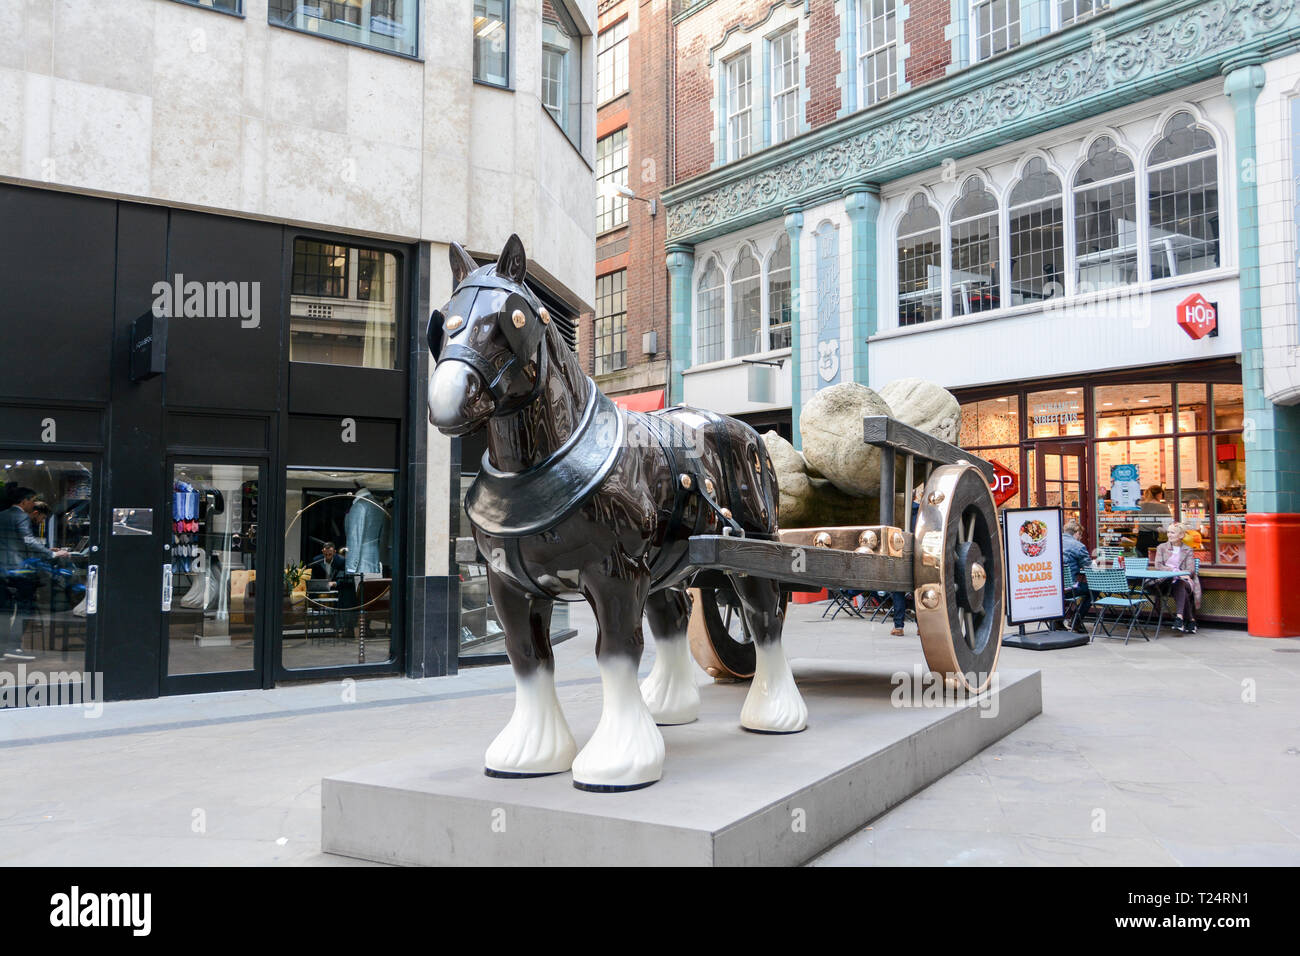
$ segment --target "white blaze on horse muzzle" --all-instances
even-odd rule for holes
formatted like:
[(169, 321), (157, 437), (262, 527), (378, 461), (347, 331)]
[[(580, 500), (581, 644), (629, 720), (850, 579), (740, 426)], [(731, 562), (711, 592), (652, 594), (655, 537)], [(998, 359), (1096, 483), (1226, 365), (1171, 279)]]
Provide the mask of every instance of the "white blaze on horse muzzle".
[(439, 362), (430, 376), (427, 394), (430, 423), (449, 436), (464, 435), (490, 418), (495, 409), (495, 404), (476, 370), (465, 362)]

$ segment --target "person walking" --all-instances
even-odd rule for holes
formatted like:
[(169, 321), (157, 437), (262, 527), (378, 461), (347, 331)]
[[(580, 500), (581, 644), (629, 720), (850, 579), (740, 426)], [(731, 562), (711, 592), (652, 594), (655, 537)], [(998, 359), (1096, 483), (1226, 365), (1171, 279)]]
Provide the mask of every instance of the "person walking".
[[(906, 606), (907, 592), (891, 592), (893, 619), (893, 627), (891, 631), (891, 636), (903, 636), (906, 619)], [(915, 532), (918, 513), (924, 486), (919, 484), (914, 490), (911, 511), (910, 529)]]
[(1196, 568), (1194, 549), (1185, 542), (1186, 528), (1178, 523), (1172, 523), (1167, 529), (1167, 540), (1156, 548), (1155, 570), (1185, 572), (1170, 581), (1170, 593), (1174, 601), (1176, 618), (1173, 627), (1175, 631), (1190, 634), (1198, 630), (1194, 612), (1201, 602), (1202, 590)]

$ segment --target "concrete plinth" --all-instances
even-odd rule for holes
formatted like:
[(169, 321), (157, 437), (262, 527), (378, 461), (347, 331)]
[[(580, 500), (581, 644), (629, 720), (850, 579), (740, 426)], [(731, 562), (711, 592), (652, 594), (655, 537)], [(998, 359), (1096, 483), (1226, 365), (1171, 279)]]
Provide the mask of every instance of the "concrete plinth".
[[(663, 728), (667, 754), (663, 779), (647, 789), (604, 795), (576, 790), (569, 774), (527, 779), (488, 778), (483, 773), (481, 756), (508, 716), (513, 702), (504, 695), (499, 723), (483, 727), (480, 736), (442, 742), (439, 747), (322, 780), (322, 848), (327, 852), (387, 863), (424, 865), (790, 865), (805, 862), (1042, 712), (1040, 671), (1000, 671), (997, 688), (972, 703), (939, 705), (933, 688), (927, 693), (910, 671), (904, 684), (877, 663), (796, 660), (791, 663), (810, 713), (807, 731), (786, 737), (743, 732), (738, 720), (747, 684), (712, 684), (702, 687), (701, 718), (690, 725)], [(566, 715), (581, 746), (599, 719), (599, 694), (588, 694), (583, 700), (565, 700)]]

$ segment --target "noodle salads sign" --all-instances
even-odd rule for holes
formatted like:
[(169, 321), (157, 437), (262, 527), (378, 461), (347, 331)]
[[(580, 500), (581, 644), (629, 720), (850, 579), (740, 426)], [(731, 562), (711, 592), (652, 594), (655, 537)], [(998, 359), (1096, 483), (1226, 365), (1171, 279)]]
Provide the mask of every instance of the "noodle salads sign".
[(1064, 617), (1063, 569), (1061, 528), (1062, 513), (1060, 508), (1003, 509), (1003, 542), (1007, 572), (1007, 605), (1008, 623), (1015, 624), (1058, 619)]

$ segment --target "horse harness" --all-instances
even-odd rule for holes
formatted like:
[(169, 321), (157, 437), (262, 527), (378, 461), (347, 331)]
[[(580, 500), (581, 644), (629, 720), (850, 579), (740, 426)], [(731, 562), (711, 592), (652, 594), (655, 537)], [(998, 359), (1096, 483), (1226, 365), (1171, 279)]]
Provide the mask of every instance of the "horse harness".
[[(553, 597), (528, 570), (519, 547), (523, 539), (546, 533), (579, 509), (593, 496), (617, 464), (625, 443), (626, 415), (643, 424), (658, 443), (674, 479), (674, 496), (668, 520), (650, 566), (653, 589), (683, 568), (688, 561), (688, 548), (673, 548), (687, 524), (686, 513), (692, 498), (701, 501), (686, 536), (706, 533), (715, 519), (722, 525), (722, 534), (743, 537), (747, 534), (728, 508), (718, 504), (713, 479), (705, 473), (701, 455), (683, 455), (673, 438), (674, 424), (661, 413), (621, 412), (593, 383), (589, 400), (577, 427), (564, 444), (545, 460), (521, 472), (507, 473), (493, 468), (485, 452), (480, 471), (465, 497), (466, 514), (474, 527), (502, 541), (501, 549), (490, 557), (490, 563), (520, 583), (530, 594)], [(740, 485), (732, 467), (731, 440), (722, 417), (712, 412), (694, 410), (713, 426), (727, 502), (740, 502)], [(755, 456), (759, 467), (754, 479), (762, 483), (763, 456)]]

